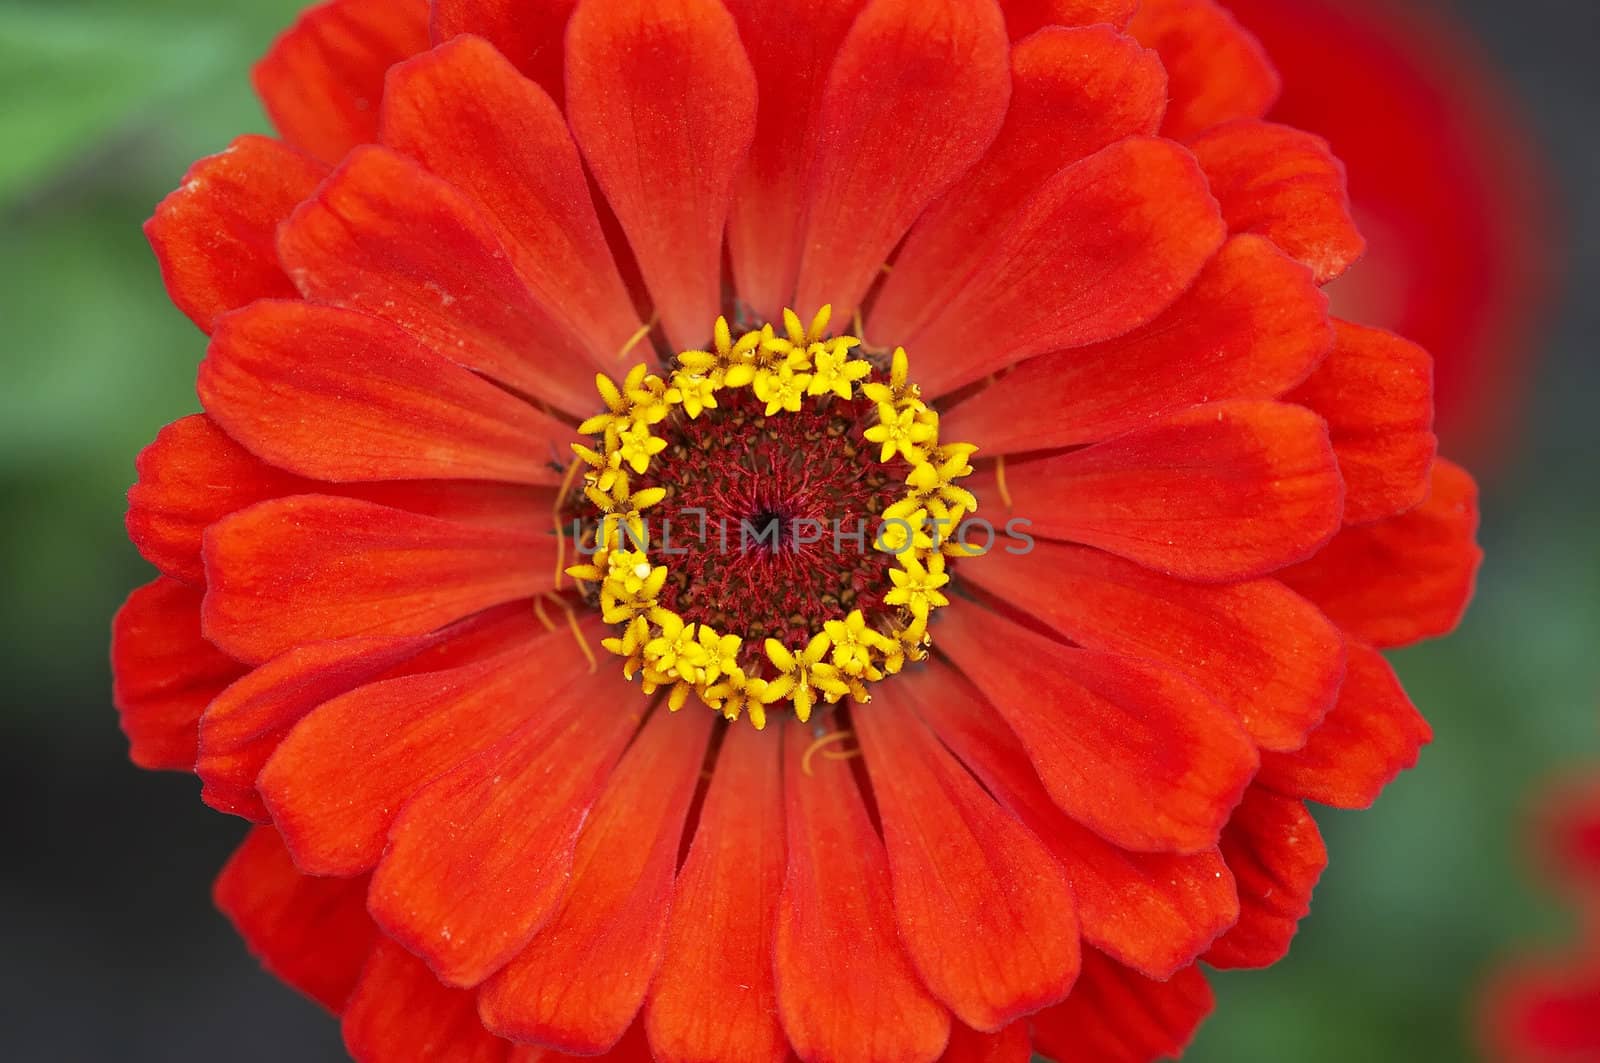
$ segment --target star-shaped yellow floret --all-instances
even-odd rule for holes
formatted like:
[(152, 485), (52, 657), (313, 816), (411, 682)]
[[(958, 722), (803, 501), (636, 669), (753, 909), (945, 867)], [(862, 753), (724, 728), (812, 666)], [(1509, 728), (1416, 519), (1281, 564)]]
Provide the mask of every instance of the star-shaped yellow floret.
[(771, 417), (782, 411), (797, 413), (801, 408), (811, 377), (808, 373), (797, 373), (787, 365), (783, 365), (774, 370), (762, 370), (756, 375), (753, 387), (756, 396), (766, 404), (765, 415)]
[(880, 402), (878, 407), (879, 423), (867, 429), (864, 434), (867, 440), (881, 445), (880, 462), (888, 462), (898, 453), (914, 464), (922, 462), (925, 457), (923, 446), (937, 438), (937, 427), (917, 421), (917, 410), (906, 408), (897, 410), (892, 404)]
[(899, 555), (900, 568), (890, 570), (890, 578), (894, 585), (884, 597), (885, 603), (906, 608), (916, 620), (925, 623), (932, 608), (947, 605), (949, 600), (939, 589), (949, 584), (944, 555), (933, 554), (924, 566), (912, 553)]
[(767, 657), (780, 674), (768, 683), (764, 698), (767, 705), (785, 698), (792, 698), (797, 718), (803, 723), (808, 721), (819, 694), (831, 701), (836, 701), (850, 692), (849, 685), (841, 679), (837, 668), (823, 661), (831, 645), (827, 633), (817, 633), (799, 653), (794, 653), (775, 639), (767, 639), (764, 645)]
[(853, 611), (843, 620), (831, 620), (824, 623), (824, 631), (832, 645), (832, 663), (847, 677), (864, 677), (875, 671), (873, 665), (874, 655), (882, 655), (892, 648), (892, 641), (867, 625), (863, 613), (858, 609)]
[(736, 668), (729, 672), (717, 683), (706, 689), (702, 695), (710, 706), (723, 714), (724, 718), (732, 723), (742, 716), (746, 716), (757, 730), (764, 730), (767, 720), (766, 713), (768, 684), (760, 678), (746, 676), (742, 670)]
[(872, 366), (864, 360), (851, 358), (852, 337), (813, 345), (812, 351), (813, 375), (806, 392), (813, 397), (830, 394), (844, 400), (852, 399), (854, 383), (870, 374)]
[(647, 424), (637, 422), (630, 427), (616, 432), (616, 453), (624, 463), (637, 474), (643, 474), (648, 470), (651, 458), (667, 448), (667, 440), (652, 435)]
[(644, 664), (644, 647), (651, 637), (649, 625), (644, 616), (637, 616), (626, 625), (618, 636), (602, 639), (602, 647), (615, 655), (624, 658), (623, 673), (626, 678), (631, 680)]
[(921, 407), (920, 388), (909, 379), (909, 365), (907, 353), (903, 347), (897, 347), (894, 351), (891, 360), (890, 378), (888, 383), (871, 383), (863, 386), (863, 394), (871, 401), (896, 407), (909, 406), (916, 408)]
[(644, 657), (648, 668), (663, 676), (681, 679), (690, 683), (699, 683), (710, 657), (699, 639), (695, 624), (685, 621), (671, 610), (656, 608), (650, 613), (650, 619), (657, 628), (656, 635), (644, 647)]

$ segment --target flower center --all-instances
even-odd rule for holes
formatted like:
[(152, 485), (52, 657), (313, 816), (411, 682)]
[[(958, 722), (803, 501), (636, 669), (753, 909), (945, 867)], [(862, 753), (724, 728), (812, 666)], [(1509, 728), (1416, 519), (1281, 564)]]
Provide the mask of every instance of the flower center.
[(663, 378), (638, 365), (619, 383), (600, 375), (596, 384), (607, 409), (579, 426), (595, 442), (573, 447), (585, 466), (584, 516), (574, 530), (595, 556), (570, 570), (618, 632), (603, 645), (624, 660), (625, 675), (641, 675), (647, 692), (670, 688), (669, 706), (676, 711), (694, 694), (732, 721), (746, 715), (760, 729), (773, 705), (788, 704), (804, 722), (818, 701), (869, 700), (868, 687), (926, 655), (930, 613), (946, 603), (949, 559), (969, 554), (955, 532), (976, 510), (976, 499), (955, 481), (971, 473), (972, 445), (940, 443), (937, 414), (920, 400), (902, 348), (885, 358), (863, 357), (856, 336), (829, 336), (826, 307), (808, 325), (786, 310), (782, 332), (770, 325), (734, 337), (725, 319), (716, 322), (714, 350), (681, 352)]

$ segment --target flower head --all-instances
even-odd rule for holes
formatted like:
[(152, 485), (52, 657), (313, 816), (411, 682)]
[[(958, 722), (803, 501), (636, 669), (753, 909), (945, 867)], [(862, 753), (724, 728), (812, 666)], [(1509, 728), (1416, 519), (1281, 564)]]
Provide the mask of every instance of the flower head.
[[(1222, 67), (1250, 44), (1211, 0), (1044, 5), (975, 0), (678, 0), (509, 6), (478, 0), (337, 0), (312, 10), (274, 46), (256, 78), (283, 139), (247, 138), (195, 170), (149, 225), (174, 298), (212, 336), (197, 388), (206, 412), (171, 425), (140, 458), (129, 531), (163, 575), (131, 596), (114, 629), (118, 703), (139, 763), (198, 771), (207, 803), (262, 823), (224, 872), (217, 897), (270, 967), (338, 1012), (357, 1058), (503, 1058), (513, 1050), (712, 1061), (1017, 1056), (1113, 1043), (1137, 1060), (1178, 1052), (1211, 1004), (1199, 966), (1266, 966), (1283, 954), (1326, 857), (1305, 801), (1360, 808), (1417, 755), (1429, 732), (1377, 651), (1448, 631), (1465, 606), (1477, 560), (1472, 480), (1433, 454), (1426, 355), (1397, 337), (1329, 319), (1317, 280), (1355, 255), (1335, 162), (1298, 141), (1207, 152), (1202, 140), (1261, 117), (1271, 73)], [(1310, 175), (1302, 195), (1276, 196), (1284, 160)], [(1040, 26), (1043, 11), (1071, 11), (1083, 24)]]

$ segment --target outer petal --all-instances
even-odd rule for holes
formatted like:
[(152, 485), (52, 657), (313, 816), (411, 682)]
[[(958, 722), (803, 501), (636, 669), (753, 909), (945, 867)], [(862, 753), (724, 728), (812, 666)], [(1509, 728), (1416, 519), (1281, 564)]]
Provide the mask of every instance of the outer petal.
[(486, 38), (525, 75), (534, 81), (559, 104), (564, 96), (565, 29), (578, 0), (431, 0), (433, 40), (443, 43), (460, 34), (473, 34)]
[(1020, 738), (1052, 798), (1065, 812), (1116, 844), (1133, 850), (1195, 852), (1211, 847), (1258, 765), (1254, 747), (1235, 718), (1174, 671), (1149, 662), (1067, 647), (975, 605), (957, 601), (941, 615), (939, 645), (985, 695)]
[(897, 680), (922, 717), (995, 797), (1013, 812), (1050, 849), (1070, 877), (1085, 941), (1149, 976), (1163, 980), (1193, 961), (1219, 934), (1237, 920), (1239, 909), (1233, 877), (1215, 849), (1187, 856), (1132, 853), (1111, 845), (1061, 812), (1044, 789), (1021, 744), (988, 704), (944, 665), (937, 663)]
[(1079, 963), (1078, 926), (1072, 890), (1065, 872), (1047, 848), (1024, 826), (987, 795), (906, 706), (899, 690), (887, 687), (879, 703), (854, 715), (881, 818), (894, 889), (894, 911), (901, 938), (927, 984), (966, 1025), (992, 1033), (1045, 1005), (1064, 999), (1077, 975)]
[(1224, 226), (1194, 158), (1175, 144), (1159, 140), (1130, 137), (1060, 172), (1034, 194), (1006, 227), (992, 236), (988, 253), (962, 282), (960, 290), (927, 325), (908, 337), (879, 338), (907, 345), (926, 393), (935, 397), (1025, 358), (1051, 350), (1099, 342), (1125, 334), (1154, 319), (1188, 289), (1225, 238)]
[(192, 415), (166, 426), (135, 461), (139, 479), (128, 492), (129, 507), (126, 520), (129, 535), (143, 556), (167, 575), (193, 585), (204, 586), (204, 570), (201, 558), (201, 541), (205, 528), (228, 514), (267, 499), (313, 489), (312, 482), (269, 466), (234, 442), (205, 415)]
[(402, 807), (389, 833), (389, 845), (373, 876), (368, 908), (393, 939), (424, 958), (447, 986), (476, 986), (514, 957), (555, 913), (569, 889), (578, 832), (638, 724), (647, 703), (618, 673), (608, 672), (560, 693), (505, 740), (423, 788)]
[(1008, 45), (1002, 18), (992, 0), (871, 0), (846, 37), (827, 83), (820, 111), (820, 139), (811, 166), (805, 203), (805, 227), (795, 303), (804, 310), (830, 303), (842, 321), (858, 307), (889, 255), (920, 213), (977, 161), (999, 132), (1009, 96)]
[(365, 908), (366, 879), (313, 878), (298, 871), (276, 832), (267, 826), (254, 828), (225, 865), (213, 889), (214, 901), (268, 971), (336, 1014), (342, 1011), (375, 944), (378, 934)]
[(202, 636), (200, 621), (201, 592), (165, 576), (133, 591), (112, 622), (113, 697), (133, 762), (148, 769), (190, 771), (195, 765), (200, 716), (211, 699), (243, 671), (238, 662), (220, 652)]
[[(637, 1014), (662, 957), (668, 908), (686, 817), (700, 777), (713, 717), (700, 711), (673, 715), (659, 708), (622, 760), (579, 837), (572, 866), (571, 887), (558, 911), (522, 952), (481, 989), (478, 1011), (488, 1027), (503, 1036), (585, 1054), (608, 1050), (619, 1043)], [(602, 705), (601, 711), (624, 713), (622, 705)]]
[(939, 1063), (1028, 1063), (1032, 1055), (1028, 1022), (1020, 1019), (996, 1033), (978, 1032), (958, 1022), (953, 1025), (949, 1044)]
[(1205, 267), (1193, 287), (1151, 323), (1127, 335), (1092, 346), (1055, 352), (1030, 359), (943, 416), (944, 432), (951, 438), (982, 440), (983, 454), (1007, 453), (1099, 442), (1201, 402), (1238, 398), (1275, 398), (1303, 380), (1329, 351), (1334, 336), (1327, 318), (1327, 300), (1306, 270), (1257, 236), (1232, 238)]
[(298, 866), (313, 874), (356, 875), (377, 865), (388, 830), (398, 810), (422, 787), (489, 748), (546, 709), (546, 703), (584, 670), (582, 658), (573, 653), (563, 630), (445, 670), (402, 676), (360, 687), (315, 709), (290, 731), (263, 769), (257, 785)]
[(1369, 808), (1383, 788), (1402, 771), (1415, 766), (1421, 747), (1432, 740), (1432, 730), (1406, 695), (1391, 667), (1377, 652), (1355, 641), (1349, 645), (1349, 663), (1336, 705), (1323, 724), (1313, 732), (1304, 748), (1294, 753), (1264, 755), (1257, 783), (1278, 792), (1343, 808)]
[(1446, 634), (1456, 626), (1473, 592), (1482, 553), (1475, 540), (1478, 523), (1477, 488), (1469, 473), (1442, 458), (1433, 465), (1431, 493), (1425, 503), (1398, 517), (1368, 525), (1346, 528), (1315, 557), (1282, 573), (1283, 581), (1319, 605), (1328, 616), (1355, 636), (1383, 649)]
[(385, 73), (391, 65), (428, 47), (428, 0), (330, 0), (306, 11), (291, 29), (281, 36), (254, 70), (254, 83), (270, 117), (287, 141), (326, 161), (335, 162), (354, 146), (376, 139), (377, 113)]
[(849, 762), (806, 756), (812, 733), (796, 721), (787, 726), (784, 776), (788, 866), (777, 914), (774, 955), (780, 1016), (796, 1055), (810, 1063), (863, 1063), (936, 1060), (943, 1051), (950, 1033), (949, 1012), (928, 993), (895, 932), (896, 906), (890, 895), (890, 864), (870, 820)]
[(1064, 1003), (1039, 1013), (1032, 1019), (1035, 1049), (1049, 1056), (1078, 1063), (1148, 1063), (1154, 1059), (1179, 1057), (1214, 1004), (1212, 991), (1197, 967), (1188, 967), (1168, 981), (1154, 982), (1100, 955), (1086, 951), (1082, 974), (1073, 995)]
[[(534, 348), (541, 373), (564, 381), (577, 368), (562, 364), (568, 335), (577, 338), (592, 359), (610, 370), (640, 324), (602, 231), (576, 145), (558, 107), (542, 91), (517, 74), (504, 57), (478, 38), (461, 38), (394, 68), (383, 103), (382, 134), (384, 143), (412, 157), (481, 204), (505, 247), (515, 251), (514, 264), (560, 341)], [(528, 20), (536, 18), (539, 5), (523, 5)]]
[(756, 81), (733, 20), (719, 0), (582, 0), (573, 16), (567, 36), (567, 109), (573, 132), (599, 184), (627, 233), (671, 344), (680, 349), (696, 346), (708, 338), (721, 301), (722, 238), (735, 178), (742, 167), (755, 130)]
[(1075, 26), (1108, 23), (1119, 28), (1126, 26), (1138, 6), (1138, 0), (1000, 0), (1009, 33), (1013, 40), (1018, 41), (1049, 25)]
[(262, 822), (270, 818), (256, 791), (256, 778), (290, 727), (318, 706), (403, 665), (442, 641), (438, 634), (410, 636), (342, 639), (293, 648), (237, 680), (211, 701), (201, 722), (200, 752), (195, 770), (203, 782), (202, 799), (213, 808)]
[(793, 298), (802, 250), (806, 180), (817, 146), (821, 104), (828, 74), (848, 32), (867, 0), (724, 0), (737, 21), (758, 81), (758, 119), (746, 166), (736, 182), (728, 224), (729, 253), (740, 299), (762, 320), (775, 321)]
[(1319, 283), (1325, 283), (1340, 275), (1362, 256), (1366, 245), (1354, 222), (1346, 189), (1344, 168), (1323, 139), (1295, 128), (1253, 120), (1245, 120), (1224, 125), (1197, 139), (1192, 145), (1232, 232), (1250, 232), (1268, 237), (1286, 252), (1312, 269)]
[(727, 730), (690, 850), (678, 876), (669, 921), (665, 956), (645, 1007), (645, 1025), (653, 1052), (665, 1063), (778, 1063), (790, 1050), (778, 1021), (772, 952), (777, 903), (784, 876), (784, 837), (780, 735), (738, 725)]
[(1128, 29), (1136, 38), (1159, 52), (1170, 78), (1171, 98), (1162, 133), (1177, 139), (1188, 139), (1235, 118), (1261, 118), (1276, 100), (1282, 83), (1261, 46), (1216, 0), (1143, 0)]
[(1129, 136), (1156, 133), (1166, 101), (1166, 78), (1158, 57), (1105, 25), (1082, 29), (1051, 28), (1015, 45), (1011, 57), (1012, 96), (999, 136), (975, 167), (921, 216), (904, 243), (873, 307), (869, 332), (885, 344), (915, 334), (960, 288), (963, 281), (982, 260), (991, 236), (1001, 231), (1025, 206), (1029, 197), (1055, 172)]
[(381, 147), (364, 147), (351, 154), (311, 200), (298, 209), (279, 234), (279, 253), (302, 291), (311, 300), (366, 312), (399, 326), (441, 356), (570, 412), (586, 412), (594, 406), (591, 353), (581, 338), (531, 292), (518, 265), (525, 256), (516, 245), (506, 245), (483, 211), (455, 188), (405, 158)]
[(357, 1063), (390, 1063), (401, 1060), (448, 1060), (452, 1063), (505, 1063), (513, 1046), (489, 1034), (478, 1020), (472, 993), (443, 987), (424, 963), (390, 941), (382, 938), (365, 968), (343, 1017), (343, 1034), (346, 1047)]
[(164, 280), (173, 302), (204, 331), (210, 332), (216, 317), (261, 298), (281, 298), (296, 295), (295, 288), (278, 261), (275, 246), (276, 228), (298, 204), (311, 196), (328, 171), (322, 163), (278, 141), (258, 136), (243, 136), (222, 153), (200, 160), (189, 170), (179, 188), (164, 199), (143, 228), (160, 263)]
[(1171, 579), (1096, 550), (1044, 541), (1025, 556), (998, 551), (961, 567), (961, 576), (1034, 617), (1077, 646), (1163, 662), (1180, 671), (1238, 717), (1260, 747), (1281, 750), (1298, 750), (1334, 704), (1344, 672), (1344, 651), (1341, 633), (1313, 606), (1273, 580), (1218, 586), (1200, 585)]
[(569, 427), (416, 343), (397, 327), (364, 314), (295, 302), (261, 302), (220, 323), (199, 373), (198, 392), (211, 417), (259, 457), (302, 475), (336, 481), (454, 478), (552, 484), (560, 482), (552, 461), (571, 434)]
[(1433, 432), (1432, 360), (1426, 351), (1392, 334), (1337, 321), (1337, 342), (1327, 360), (1289, 398), (1316, 411), (1328, 421), (1331, 438), (1347, 488), (1345, 521), (1355, 525), (1393, 516), (1417, 506), (1426, 498), (1437, 442)]
[[(1007, 464), (1005, 474), (1013, 511), (1031, 534), (1094, 545), (1154, 569), (1189, 580), (1228, 581), (1255, 578), (1308, 557), (1327, 544), (1341, 524), (1343, 488), (1324, 422), (1304, 408), (1275, 403), (1238, 400), (1194, 407), (1117, 439), (1054, 457)], [(975, 490), (988, 499), (998, 494), (992, 474), (976, 478)]]
[(1285, 956), (1300, 921), (1309, 913), (1311, 892), (1327, 863), (1327, 852), (1316, 824), (1301, 802), (1252, 786), (1224, 832), (1220, 848), (1238, 883), (1241, 906), (1240, 921), (1220, 938), (1204, 956), (1207, 963), (1216, 967), (1266, 967)]
[(258, 663), (302, 643), (355, 635), (420, 635), (491, 606), (541, 593), (553, 588), (555, 551), (551, 535), (504, 531), (436, 519), (357, 500), (312, 495), (279, 499), (244, 510), (211, 527), (206, 534), (207, 594), (203, 618), (208, 636), (242, 659)]

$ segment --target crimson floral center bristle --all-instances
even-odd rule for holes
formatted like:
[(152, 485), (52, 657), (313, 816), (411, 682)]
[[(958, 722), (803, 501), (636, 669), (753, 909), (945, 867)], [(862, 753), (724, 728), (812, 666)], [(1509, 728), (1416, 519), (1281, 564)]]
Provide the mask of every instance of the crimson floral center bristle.
[(926, 655), (930, 614), (947, 603), (948, 560), (972, 553), (954, 532), (977, 508), (976, 498), (955, 482), (971, 473), (971, 445), (940, 443), (937, 413), (920, 400), (903, 347), (877, 361), (861, 355), (858, 337), (829, 335), (826, 306), (808, 325), (786, 310), (781, 333), (771, 324), (734, 336), (725, 319), (717, 320), (713, 350), (680, 352), (663, 378), (638, 364), (620, 383), (600, 374), (596, 386), (607, 409), (579, 426), (595, 445), (574, 445), (585, 479), (574, 538), (593, 558), (567, 569), (618, 632), (603, 643), (650, 692), (666, 688), (674, 712), (693, 694), (732, 721), (744, 717), (761, 729), (771, 705), (788, 705), (803, 722), (818, 702), (868, 701), (868, 687)]

